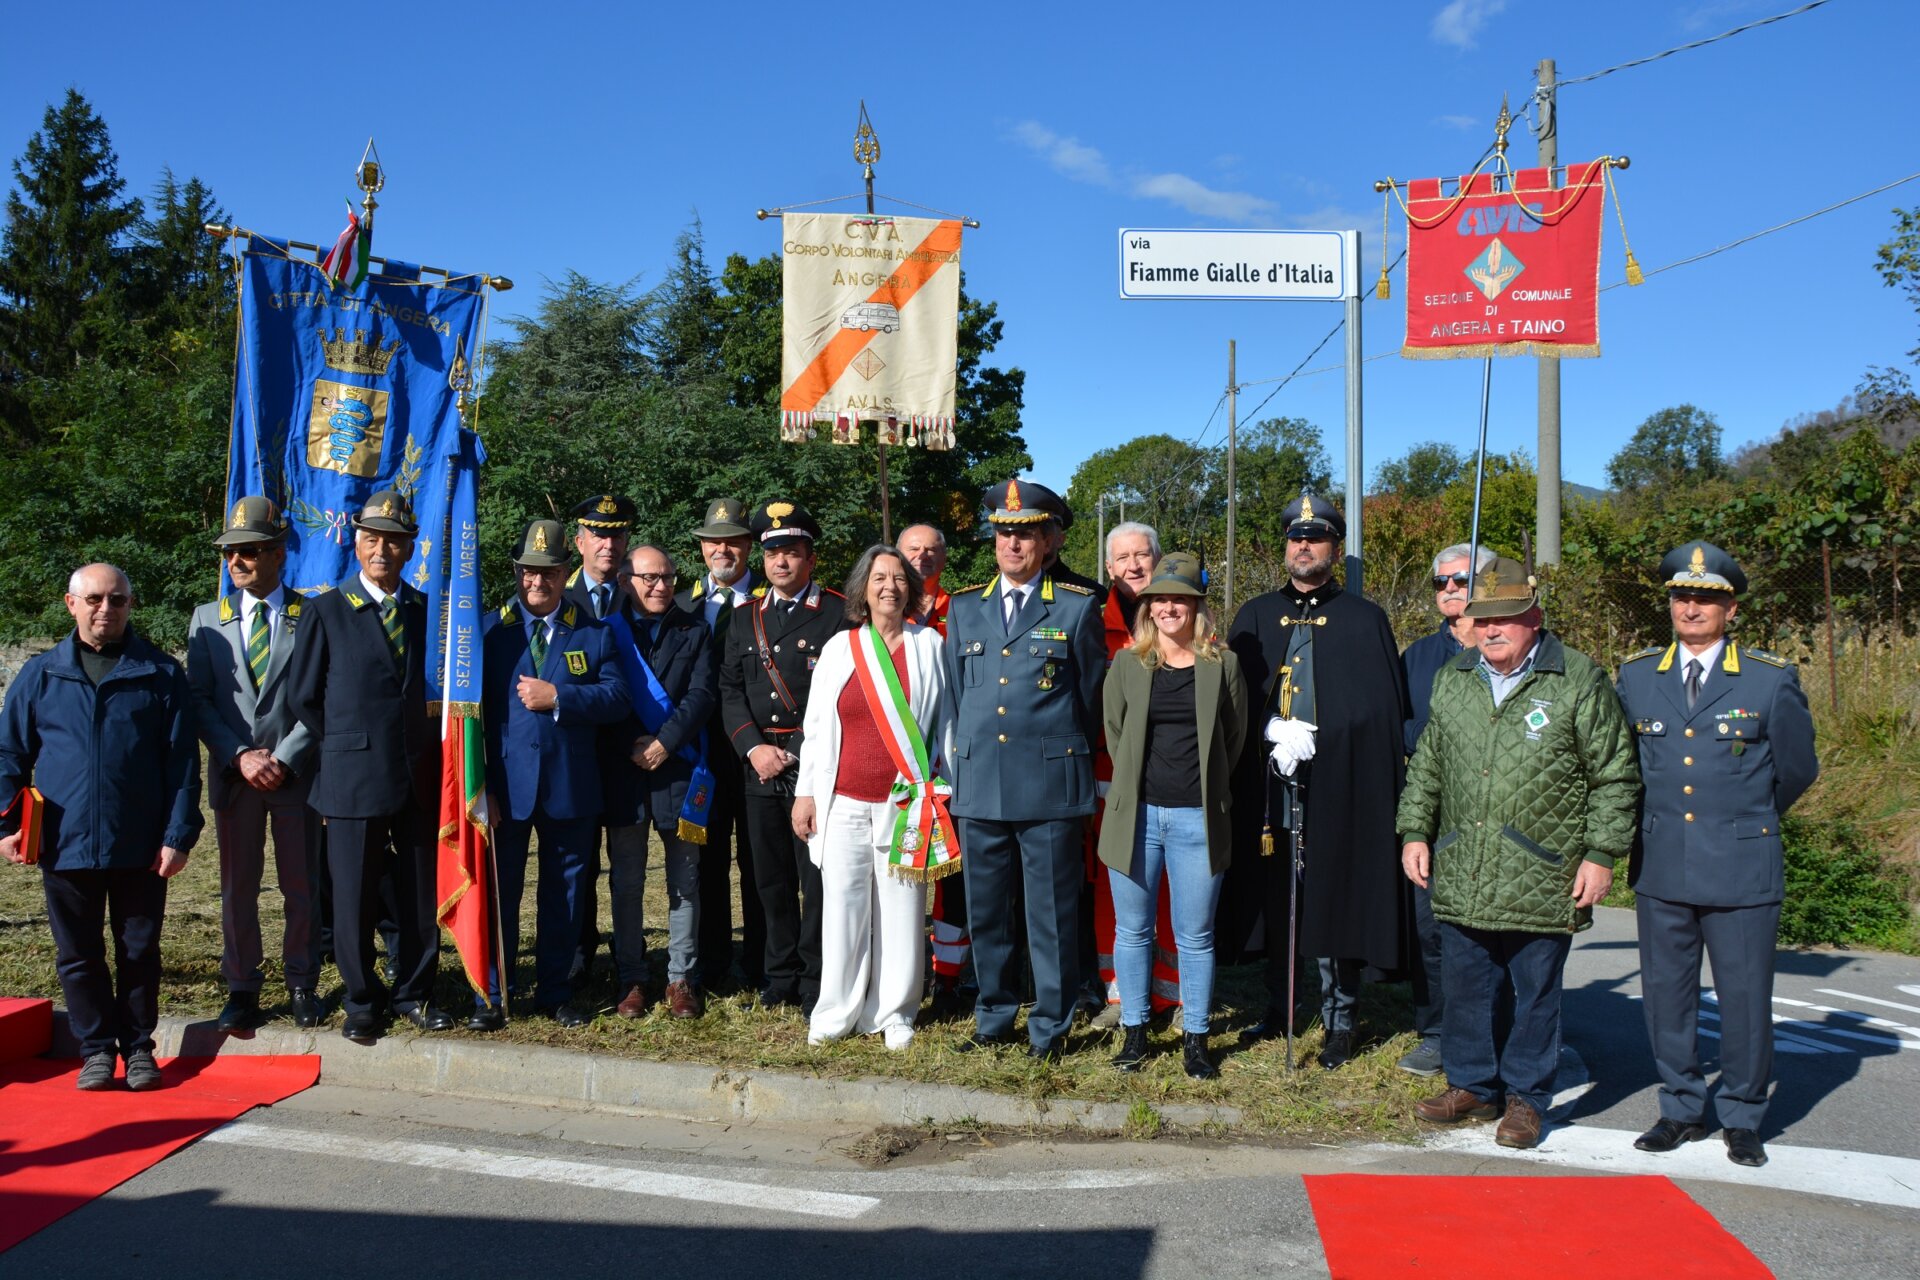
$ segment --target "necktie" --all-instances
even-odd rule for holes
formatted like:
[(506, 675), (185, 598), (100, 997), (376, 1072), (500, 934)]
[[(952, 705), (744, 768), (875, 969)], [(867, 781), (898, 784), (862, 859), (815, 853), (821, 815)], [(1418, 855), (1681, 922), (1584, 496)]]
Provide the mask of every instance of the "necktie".
[(254, 607), (248, 635), (247, 650), (248, 666), (254, 689), (258, 691), (264, 680), (270, 656), (269, 630), (267, 616), (268, 607), (264, 601), (257, 601)]
[(1686, 668), (1685, 685), (1688, 709), (1693, 709), (1699, 697), (1703, 680), (1703, 669), (1699, 659), (1689, 659)]
[(610, 584), (601, 583), (591, 588), (591, 595), (594, 605), (596, 619), (605, 619), (609, 610), (609, 599), (611, 592)]
[(536, 619), (532, 624), (532, 629), (529, 645), (534, 671), (536, 676), (544, 666), (548, 649), (547, 628), (544, 620)]
[(712, 594), (718, 606), (713, 631), (716, 648), (723, 644), (734, 608), (732, 589), (726, 586), (719, 586)]
[(404, 625), (396, 597), (389, 595), (382, 603), (382, 623), (389, 643), (397, 659), (404, 661), (405, 653)]
[(1024, 593), (1016, 588), (1006, 592), (1005, 597), (1004, 625), (1008, 635), (1012, 634), (1014, 627), (1014, 621), (1022, 606)]

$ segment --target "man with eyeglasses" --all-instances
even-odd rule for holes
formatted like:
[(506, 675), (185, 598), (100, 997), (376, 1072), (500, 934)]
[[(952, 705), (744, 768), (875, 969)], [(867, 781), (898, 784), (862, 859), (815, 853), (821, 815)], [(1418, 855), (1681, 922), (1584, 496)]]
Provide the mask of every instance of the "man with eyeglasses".
[[(39, 862), (61, 989), (83, 1060), (76, 1086), (89, 1091), (114, 1088), (117, 1058), (124, 1058), (126, 1087), (136, 1091), (157, 1089), (164, 1083), (153, 1056), (161, 973), (160, 937), (168, 879), (182, 869), (201, 831), (199, 755), (186, 673), (178, 662), (129, 629), (134, 588), (120, 568), (92, 563), (73, 572), (64, 600), (76, 630), (52, 649), (27, 661), (7, 691), (0, 729), (0, 854), (13, 863)], [(38, 832), (22, 829), (26, 805), (20, 793), (37, 788)], [(103, 921), (112, 933), (114, 958), (111, 968), (102, 934)]]
[(624, 583), (633, 608), (614, 616), (610, 624), (632, 697), (634, 714), (610, 731), (616, 750), (604, 751), (607, 841), (618, 985), (622, 993), (615, 1012), (628, 1019), (642, 1016), (648, 1008), (650, 965), (645, 940), (645, 889), (650, 819), (665, 852), (669, 937), (665, 995), (670, 1017), (689, 1020), (704, 1013), (699, 952), (701, 842), (707, 840), (715, 786), (709, 754), (714, 744), (705, 731), (719, 700), (711, 634), (701, 617), (675, 604), (676, 565), (664, 549), (647, 543), (632, 550)]
[(322, 832), (307, 801), (320, 745), (293, 713), (287, 676), (304, 600), (282, 584), (288, 526), (273, 502), (262, 496), (245, 496), (234, 504), (227, 525), (214, 540), (234, 590), (219, 599), (197, 607), (190, 622), (187, 666), (198, 733), (210, 760), (209, 794), (220, 860), (222, 899), (222, 975), (230, 994), (217, 1022), (222, 1032), (244, 1031), (260, 1025), (263, 951), (258, 902), (263, 880), (268, 825), (272, 826), (276, 877), (283, 906), (282, 960), (291, 1018), (299, 1028), (317, 1027), (325, 1013), (317, 994), (320, 946), (317, 892)]
[(1405, 677), (1389, 622), (1381, 608), (1335, 583), (1332, 576), (1346, 528), (1343, 514), (1326, 498), (1305, 491), (1284, 510), (1288, 582), (1242, 605), (1228, 634), (1249, 688), (1252, 720), (1234, 792), (1239, 894), (1230, 882), (1222, 900), (1264, 903), (1269, 1005), (1265, 1020), (1246, 1034), (1253, 1039), (1285, 1036), (1291, 1027), (1289, 933), (1297, 936), (1297, 954), (1318, 960), (1325, 1037), (1318, 1063), (1329, 1070), (1348, 1062), (1355, 1052), (1356, 1009), (1362, 977), (1397, 978), (1410, 961), (1411, 889), (1400, 874), (1394, 807), (1404, 775), (1403, 734), (1409, 709)]
[[(1473, 575), (1491, 564), (1495, 555), (1482, 545), (1475, 556), (1469, 543), (1447, 546), (1433, 558), (1431, 583), (1441, 621), (1436, 631), (1413, 642), (1401, 655), (1412, 711), (1405, 724), (1404, 751), (1410, 759), (1428, 718), (1434, 678), (1449, 660), (1475, 644), (1472, 618), (1465, 616)], [(1437, 1076), (1442, 1069), (1441, 1043), (1444, 1003), (1441, 985), (1441, 933), (1432, 914), (1430, 888), (1416, 885), (1414, 892), (1415, 921), (1426, 984), (1426, 998), (1416, 1001), (1412, 1026), (1421, 1041), (1398, 1061), (1398, 1069), (1423, 1077)]]

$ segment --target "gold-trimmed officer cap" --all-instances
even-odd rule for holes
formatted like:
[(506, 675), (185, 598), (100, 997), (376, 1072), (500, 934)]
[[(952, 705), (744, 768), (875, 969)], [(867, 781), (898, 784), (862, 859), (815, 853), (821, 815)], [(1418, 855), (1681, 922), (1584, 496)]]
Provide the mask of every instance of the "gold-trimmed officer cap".
[(811, 543), (820, 537), (820, 528), (812, 516), (799, 504), (790, 500), (770, 500), (755, 510), (751, 518), (751, 533), (764, 549), (774, 549), (801, 540)]
[(1303, 490), (1301, 494), (1282, 511), (1287, 538), (1302, 537), (1326, 537), (1336, 540), (1343, 540), (1346, 532), (1346, 523), (1340, 510), (1328, 499)]
[(1137, 594), (1142, 598), (1153, 595), (1173, 595), (1204, 598), (1206, 577), (1197, 557), (1187, 552), (1173, 551), (1165, 554), (1155, 567), (1149, 582)]
[(637, 517), (637, 508), (630, 498), (609, 494), (601, 494), (587, 499), (573, 507), (570, 514), (579, 525), (604, 533), (624, 532), (631, 529)]
[(411, 538), (417, 535), (417, 524), (411, 506), (397, 490), (381, 489), (371, 495), (351, 523), (356, 529), (401, 534)]
[(514, 563), (519, 566), (543, 568), (563, 567), (570, 562), (564, 527), (558, 520), (543, 518), (530, 522), (515, 553)]
[(1668, 591), (1724, 591), (1737, 596), (1746, 592), (1748, 584), (1747, 577), (1730, 555), (1715, 545), (1702, 541), (1694, 541), (1674, 549), (1663, 558), (1659, 570)]
[(213, 541), (216, 547), (225, 548), (237, 545), (279, 543), (288, 537), (289, 528), (275, 504), (264, 496), (248, 495), (236, 501), (229, 513), (225, 527)]
[(713, 500), (707, 509), (705, 523), (691, 532), (695, 539), (720, 539), (751, 536), (753, 531), (749, 526), (751, 516), (745, 503), (737, 497), (723, 496)]
[(983, 500), (989, 522), (996, 525), (1034, 524), (1051, 519), (1064, 531), (1072, 526), (1072, 513), (1063, 500), (1052, 490), (1036, 482), (1020, 480), (1016, 477), (984, 490)]
[(1505, 557), (1498, 557), (1474, 578), (1470, 601), (1465, 610), (1466, 616), (1480, 618), (1504, 618), (1524, 614), (1538, 603), (1537, 579), (1518, 562)]

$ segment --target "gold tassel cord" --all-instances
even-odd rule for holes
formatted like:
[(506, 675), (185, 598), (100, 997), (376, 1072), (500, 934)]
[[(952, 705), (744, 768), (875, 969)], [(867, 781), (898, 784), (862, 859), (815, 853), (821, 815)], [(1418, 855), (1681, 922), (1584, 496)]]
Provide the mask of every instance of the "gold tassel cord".
[(1610, 164), (1603, 176), (1607, 190), (1612, 196), (1625, 254), (1625, 279), (1628, 286), (1637, 286), (1644, 283), (1645, 275), (1631, 248), (1624, 223), (1624, 218), (1617, 190), (1617, 185), (1612, 175), (1612, 168)]
[(1389, 241), (1391, 204), (1390, 197), (1383, 195), (1383, 226), (1381, 250), (1382, 260), (1381, 272), (1376, 288), (1376, 297), (1380, 300), (1388, 300), (1391, 296), (1391, 286), (1388, 271), (1387, 245)]

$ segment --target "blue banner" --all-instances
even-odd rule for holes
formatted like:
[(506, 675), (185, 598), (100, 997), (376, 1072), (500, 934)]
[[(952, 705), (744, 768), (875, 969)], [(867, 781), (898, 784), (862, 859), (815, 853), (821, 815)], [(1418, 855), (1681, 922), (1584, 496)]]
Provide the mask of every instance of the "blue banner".
[[(426, 585), (436, 648), (443, 658), (440, 670), (429, 673), (429, 700), (444, 700), (450, 712), (477, 720), (481, 703), (481, 625), (483, 617), (476, 480), (486, 454), (476, 433), (461, 429), (458, 452), (445, 460), (443, 516), (433, 525), (444, 553)], [(422, 538), (429, 535), (424, 515), (421, 522)]]
[(483, 276), (424, 277), (416, 266), (388, 259), (357, 288), (332, 288), (316, 263), (296, 256), (281, 242), (253, 235), (243, 258), (240, 341), (227, 496), (228, 508), (244, 494), (264, 494), (278, 504), (291, 527), (284, 579), (290, 587), (308, 593), (332, 584), (353, 570), (351, 518), (378, 488), (395, 488), (413, 503), (421, 529), (405, 577), (431, 596), (441, 627), (456, 474), (463, 451), (457, 401), (460, 382), (477, 356), (485, 304)]

